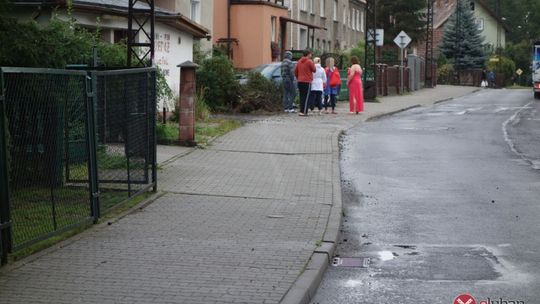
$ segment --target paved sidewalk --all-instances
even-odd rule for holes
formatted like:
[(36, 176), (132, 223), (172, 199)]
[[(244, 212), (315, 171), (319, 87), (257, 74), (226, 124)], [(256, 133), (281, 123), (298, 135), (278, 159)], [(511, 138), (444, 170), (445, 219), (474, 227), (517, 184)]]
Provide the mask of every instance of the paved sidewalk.
[(159, 147), (163, 169), (158, 172), (159, 189), (165, 193), (149, 205), (109, 225), (100, 225), (41, 253), (0, 270), (0, 303), (279, 303), (290, 290), (286, 300), (296, 299), (293, 292), (306, 287), (295, 282), (300, 275), (316, 271), (308, 262), (317, 247), (333, 233), (337, 235), (341, 216), (338, 138), (340, 132), (370, 118), (417, 105), (428, 105), (436, 101), (471, 93), (474, 88), (440, 86), (432, 90), (424, 90), (407, 96), (382, 98), (380, 103), (367, 103), (364, 115), (346, 115), (347, 104), (340, 104), (337, 115), (302, 117), (295, 115), (280, 115), (252, 122), (216, 140), (209, 149), (178, 150), (181, 155), (177, 155), (174, 148)]

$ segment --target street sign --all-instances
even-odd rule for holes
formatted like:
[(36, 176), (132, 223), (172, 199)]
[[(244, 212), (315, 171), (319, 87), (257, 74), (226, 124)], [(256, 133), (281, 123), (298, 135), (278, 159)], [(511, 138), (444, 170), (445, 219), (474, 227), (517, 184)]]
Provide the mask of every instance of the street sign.
[(394, 40), (394, 41), (398, 47), (399, 47), (402, 49), (406, 48), (410, 43), (413, 40), (403, 31), (401, 31), (396, 37)]
[(523, 74), (523, 70), (522, 70), (518, 68), (516, 72), (517, 75), (521, 76)]
[(384, 29), (376, 29), (376, 46), (383, 46), (384, 42)]
[(378, 46), (383, 46), (384, 42), (384, 29), (376, 29), (374, 34), (373, 29), (368, 29), (367, 34), (367, 42), (372, 42), (375, 34), (375, 45)]

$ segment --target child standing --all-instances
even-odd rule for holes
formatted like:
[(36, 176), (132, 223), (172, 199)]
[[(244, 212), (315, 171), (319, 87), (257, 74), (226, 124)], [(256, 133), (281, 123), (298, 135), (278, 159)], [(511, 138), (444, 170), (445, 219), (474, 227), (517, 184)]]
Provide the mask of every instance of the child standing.
[(326, 61), (326, 66), (325, 71), (326, 79), (327, 79), (324, 92), (324, 103), (325, 113), (328, 114), (328, 107), (330, 106), (332, 110), (331, 114), (336, 114), (335, 109), (337, 96), (339, 92), (341, 84), (341, 78), (338, 70), (335, 66), (335, 62), (334, 58), (330, 57)]
[(313, 75), (313, 81), (311, 82), (310, 107), (312, 111), (316, 106), (319, 112), (317, 113), (321, 114), (322, 108), (322, 96), (324, 88), (324, 84), (326, 83), (326, 74), (320, 63), (321, 59), (318, 57), (314, 59), (314, 62), (316, 69), (315, 73)]

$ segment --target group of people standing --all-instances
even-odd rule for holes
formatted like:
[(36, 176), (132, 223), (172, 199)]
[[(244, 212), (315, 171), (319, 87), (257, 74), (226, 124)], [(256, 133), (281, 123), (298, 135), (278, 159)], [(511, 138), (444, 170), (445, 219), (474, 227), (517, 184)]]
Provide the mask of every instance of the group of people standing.
[[(339, 95), (342, 83), (339, 71), (335, 64), (334, 58), (328, 57), (325, 63), (325, 69), (321, 65), (321, 59), (318, 57), (312, 59), (313, 55), (311, 51), (307, 50), (303, 52), (303, 56), (298, 62), (295, 68), (292, 59), (292, 52), (286, 52), (281, 67), (281, 73), (283, 81), (283, 103), (284, 111), (290, 113), (295, 113), (294, 102), (296, 94), (295, 79), (296, 79), (300, 100), (299, 116), (308, 116), (309, 110), (313, 111), (317, 108), (319, 114), (326, 113), (336, 114), (335, 110), (337, 97)], [(351, 59), (352, 66), (348, 70), (347, 84), (349, 91), (350, 114), (358, 114), (364, 111), (364, 104), (363, 89), (361, 77), (362, 73), (362, 69), (359, 64), (358, 58), (354, 56)], [(331, 112), (327, 111), (331, 107)], [(324, 106), (324, 113), (322, 110)]]

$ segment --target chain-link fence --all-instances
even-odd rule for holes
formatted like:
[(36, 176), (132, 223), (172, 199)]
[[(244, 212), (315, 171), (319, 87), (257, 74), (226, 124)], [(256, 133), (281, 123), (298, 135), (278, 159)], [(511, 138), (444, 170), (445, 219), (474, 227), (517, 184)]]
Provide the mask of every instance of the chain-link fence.
[(17, 250), (47, 238), (53, 235), (96, 220), (100, 215), (100, 210), (106, 210), (156, 185), (155, 126), (155, 70), (151, 68), (95, 72), (44, 69), (2, 68), (1, 75), (3, 89), (0, 121), (5, 130), (0, 129), (0, 171), (7, 177), (0, 182), (6, 191), (0, 197), (0, 241), (5, 261), (5, 252)]

